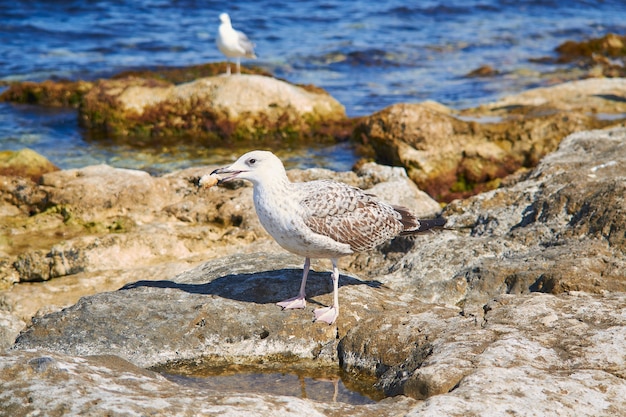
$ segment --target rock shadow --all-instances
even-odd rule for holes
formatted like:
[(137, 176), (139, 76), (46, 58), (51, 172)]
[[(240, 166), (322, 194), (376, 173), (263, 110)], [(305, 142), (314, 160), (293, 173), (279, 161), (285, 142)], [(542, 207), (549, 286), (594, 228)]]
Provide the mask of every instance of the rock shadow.
[[(277, 270), (251, 273), (231, 274), (203, 283), (191, 283), (177, 282), (170, 280), (143, 280), (127, 284), (119, 291), (135, 289), (143, 287), (180, 290), (192, 294), (209, 295), (240, 301), (261, 304), (275, 303), (298, 294), (302, 276), (302, 269), (281, 269)], [(332, 282), (329, 272), (318, 272), (310, 271), (307, 279), (306, 292), (307, 298), (333, 293)], [(339, 288), (354, 285), (364, 285), (374, 288), (382, 288), (382, 283), (376, 280), (370, 281), (361, 280), (350, 276), (340, 275)]]
[(618, 96), (620, 95), (610, 94), (596, 94), (593, 96), (598, 97), (607, 100), (611, 101), (620, 102), (626, 102), (626, 97)]

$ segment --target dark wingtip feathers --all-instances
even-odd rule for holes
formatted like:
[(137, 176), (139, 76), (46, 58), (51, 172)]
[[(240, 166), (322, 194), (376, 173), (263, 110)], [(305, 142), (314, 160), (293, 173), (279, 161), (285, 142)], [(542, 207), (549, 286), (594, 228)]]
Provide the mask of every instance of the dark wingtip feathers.
[(401, 235), (409, 235), (423, 232), (434, 228), (443, 227), (446, 223), (446, 218), (440, 217), (433, 219), (419, 219), (406, 208), (399, 206), (392, 207), (402, 216), (400, 220), (404, 228), (403, 232), (401, 232)]
[(418, 230), (411, 232), (413, 233), (417, 233), (429, 230), (435, 228), (439, 228), (443, 227), (446, 223), (447, 221), (446, 219), (442, 217), (437, 217), (439, 218), (431, 219), (423, 219), (419, 220), (420, 225), (418, 229)]

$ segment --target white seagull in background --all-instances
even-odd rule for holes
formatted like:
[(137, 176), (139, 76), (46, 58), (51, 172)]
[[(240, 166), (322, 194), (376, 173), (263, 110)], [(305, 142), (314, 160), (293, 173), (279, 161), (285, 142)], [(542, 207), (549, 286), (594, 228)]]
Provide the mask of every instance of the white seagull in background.
[(305, 257), (301, 286), (297, 296), (277, 303), (282, 309), (298, 309), (306, 307), (305, 288), (311, 258), (330, 258), (333, 266), (332, 276), (334, 296), (333, 306), (315, 309), (315, 319), (332, 325), (339, 315), (338, 288), (339, 273), (337, 263), (339, 257), (371, 249), (399, 235), (410, 235), (443, 225), (446, 219), (419, 220), (406, 208), (390, 205), (381, 201), (357, 188), (339, 182), (324, 180), (296, 183), (290, 182), (281, 160), (269, 151), (253, 151), (243, 155), (232, 165), (214, 170), (211, 174), (212, 179), (219, 175), (219, 183), (243, 178), (253, 184), (253, 196), (255, 208), (260, 221), (269, 234), (286, 250)]
[(237, 68), (237, 74), (240, 74), (240, 61), (241, 57), (250, 58), (254, 59), (256, 56), (254, 52), (254, 45), (243, 32), (236, 30), (232, 27), (230, 17), (226, 12), (219, 15), (221, 23), (219, 27), (218, 34), (216, 41), (219, 50), (226, 56), (228, 61), (227, 74), (231, 75), (230, 66), (230, 58), (236, 58)]

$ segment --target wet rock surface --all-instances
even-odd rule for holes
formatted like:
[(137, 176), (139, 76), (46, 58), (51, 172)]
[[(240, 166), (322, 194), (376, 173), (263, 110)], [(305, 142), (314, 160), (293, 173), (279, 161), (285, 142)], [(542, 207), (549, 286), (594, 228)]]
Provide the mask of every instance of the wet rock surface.
[(138, 147), (165, 142), (175, 147), (180, 138), (201, 145), (225, 146), (251, 142), (258, 144), (279, 146), (285, 142), (322, 141), (330, 143), (349, 138), (353, 122), (347, 119), (344, 107), (320, 87), (309, 85), (295, 85), (273, 77), (265, 71), (257, 68), (245, 68), (241, 76), (225, 76), (226, 63), (214, 63), (180, 68), (157, 68), (153, 70), (126, 71), (110, 78), (88, 81), (48, 80), (41, 82), (10, 82), (7, 89), (0, 94), (0, 101), (34, 104), (53, 107), (77, 107), (79, 123), (88, 130), (89, 138), (126, 142)]
[(222, 393), (190, 387), (183, 387), (154, 372), (145, 370), (115, 356), (72, 357), (50, 352), (11, 352), (0, 355), (0, 398), (2, 402), (1, 414), (8, 416), (22, 416), (40, 413), (50, 416), (83, 415), (110, 415), (207, 416), (215, 415), (234, 416), (248, 415), (263, 416), (338, 416), (347, 414), (359, 416), (398, 415), (407, 413), (415, 402), (405, 397), (386, 400), (380, 403), (356, 408), (342, 403), (323, 403), (289, 396)]
[(560, 64), (566, 63), (589, 71), (592, 76), (619, 77), (626, 77), (626, 36), (610, 33), (600, 38), (594, 38), (580, 42), (574, 41), (567, 41), (557, 47), (556, 50), (560, 55), (555, 61)]
[[(195, 360), (248, 364), (305, 360), (321, 366), (338, 362), (347, 373), (375, 375), (378, 387), (393, 398), (373, 405), (351, 407), (357, 415), (452, 415), (463, 414), (500, 415), (508, 411), (523, 415), (622, 415), (626, 410), (626, 228), (623, 198), (626, 193), (626, 128), (583, 132), (570, 135), (534, 169), (508, 179), (501, 188), (449, 204), (444, 211), (449, 223), (444, 231), (395, 240), (376, 251), (342, 259), (339, 295), (343, 313), (335, 326), (312, 323), (312, 308), (331, 303), (332, 293), (326, 262), (314, 263), (307, 289), (309, 304), (305, 310), (282, 311), (273, 303), (298, 292), (302, 259), (272, 248), (270, 240), (253, 239), (254, 245), (229, 243), (240, 250), (220, 253), (215, 259), (178, 274), (126, 275), (132, 282), (120, 289), (85, 297), (67, 309), (37, 316), (1, 361), (3, 393), (17, 399), (49, 380), (31, 369), (46, 368), (48, 360), (36, 359), (47, 355), (60, 363), (80, 362), (85, 368), (63, 377), (102, 397), (105, 385), (96, 380), (84, 381), (93, 357), (113, 355), (142, 368), (170, 363), (191, 363)], [(271, 395), (250, 394), (229, 405), (228, 412), (239, 413), (254, 410), (252, 403), (282, 410)], [(289, 398), (290, 405), (310, 413), (333, 415), (344, 407)], [(345, 173), (337, 176), (349, 182), (371, 181), (381, 175), (375, 164), (365, 174)], [(87, 404), (66, 396), (66, 407), (84, 407), (81, 411), (112, 410), (106, 401)], [(231, 230), (255, 229), (253, 209), (248, 206)], [(232, 200), (242, 193), (250, 204), (249, 186), (214, 190)], [(206, 415), (222, 404), (223, 394), (205, 394)], [(322, 176), (323, 170), (289, 172), (293, 178)], [(179, 391), (180, 407), (197, 394), (191, 389)], [(135, 404), (118, 395), (119, 408), (135, 411)], [(173, 212), (195, 213), (193, 206), (179, 202)], [(120, 369), (106, 363), (99, 372), (119, 375)], [(401, 174), (382, 169), (388, 179)], [(166, 400), (170, 388), (163, 382)], [(155, 384), (162, 379), (149, 373)], [(143, 369), (127, 371), (147, 375)], [(145, 208), (136, 217), (147, 216)]]

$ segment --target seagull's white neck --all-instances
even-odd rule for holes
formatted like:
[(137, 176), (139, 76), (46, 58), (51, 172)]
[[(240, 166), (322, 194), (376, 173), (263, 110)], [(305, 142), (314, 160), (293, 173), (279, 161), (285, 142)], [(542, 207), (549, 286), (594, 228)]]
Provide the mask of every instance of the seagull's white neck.
[(268, 196), (276, 195), (276, 193), (283, 193), (292, 185), (288, 178), (285, 171), (284, 171), (267, 173), (267, 175), (262, 175), (257, 178), (250, 180), (253, 184), (255, 194), (262, 194)]
[(293, 207), (297, 202), (289, 198), (292, 184), (284, 172), (275, 172), (270, 176), (258, 178), (253, 182), (253, 200), (257, 214), (261, 223), (270, 234), (275, 235), (276, 231), (281, 230), (285, 228), (284, 221), (290, 218), (288, 214), (294, 211)]

